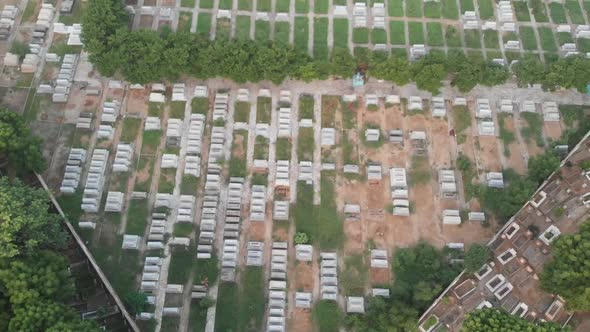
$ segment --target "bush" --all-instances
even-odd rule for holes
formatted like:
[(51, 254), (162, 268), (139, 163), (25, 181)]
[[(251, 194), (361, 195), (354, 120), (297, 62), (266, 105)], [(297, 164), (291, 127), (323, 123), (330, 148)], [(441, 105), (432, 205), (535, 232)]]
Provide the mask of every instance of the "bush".
[(307, 234), (302, 232), (298, 232), (295, 236), (294, 241), (296, 244), (307, 244), (309, 240), (309, 238)]
[(488, 247), (484, 245), (478, 244), (472, 244), (469, 248), (466, 254), (465, 259), (465, 267), (466, 271), (472, 273), (477, 271), (487, 262), (490, 257), (490, 251)]

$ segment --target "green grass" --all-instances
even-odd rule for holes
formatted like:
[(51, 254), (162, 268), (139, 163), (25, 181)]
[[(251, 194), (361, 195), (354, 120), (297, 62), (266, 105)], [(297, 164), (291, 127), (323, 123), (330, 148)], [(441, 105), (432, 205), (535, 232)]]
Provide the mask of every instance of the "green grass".
[(193, 283), (197, 284), (201, 284), (207, 281), (210, 285), (214, 284), (217, 279), (219, 272), (218, 263), (218, 259), (213, 251), (211, 259), (202, 260), (198, 260), (198, 263), (193, 265)]
[(371, 42), (374, 44), (383, 44), (387, 43), (387, 33), (385, 29), (372, 29), (371, 32)]
[(298, 142), (297, 147), (297, 153), (299, 161), (313, 161), (313, 155), (315, 144), (314, 136), (314, 132), (313, 128), (299, 128)]
[(188, 174), (184, 174), (182, 177), (181, 188), (181, 194), (184, 195), (190, 195), (197, 196), (198, 178), (192, 175)]
[(236, 318), (236, 313), (238, 313), (239, 307), (239, 291), (236, 283), (229, 283), (221, 283), (218, 289), (216, 312), (215, 319), (215, 331), (221, 332), (230, 331), (238, 331), (238, 321)]
[(512, 131), (507, 129), (505, 122), (508, 121), (513, 121), (512, 114), (502, 112), (498, 114), (499, 136), (502, 141), (504, 148), (504, 154), (506, 157), (510, 157), (510, 150), (509, 145), (515, 141), (515, 135)]
[(299, 111), (298, 109), (299, 117), (298, 115), (299, 120), (304, 119), (314, 119), (314, 97), (310, 95), (301, 95), (299, 99)]
[(440, 18), (441, 16), (441, 4), (438, 2), (431, 1), (433, 2), (426, 2), (423, 4), (424, 8), (424, 16), (428, 18)]
[(579, 4), (580, 3), (576, 0), (568, 0), (565, 2), (565, 6), (569, 15), (572, 24), (586, 24), (582, 11), (582, 9)]
[(495, 30), (485, 30), (484, 33), (484, 44), (485, 48), (495, 49), (499, 49), (500, 45), (499, 46), (499, 41), (498, 32)]
[(294, 0), (295, 2), (295, 12), (297, 13), (301, 13), (305, 14), (309, 12), (309, 0)]
[(562, 4), (554, 2), (549, 3), (550, 15), (554, 23), (559, 24), (566, 24), (567, 22), (566, 14), (565, 12), (565, 8)]
[(33, 16), (36, 12), (37, 1), (28, 1), (22, 16), (21, 22), (27, 22), (32, 21), (37, 18), (35, 17), (37, 16), (33, 17)]
[(190, 273), (192, 269), (192, 264), (197, 264), (194, 253), (194, 248), (189, 246), (188, 248), (181, 246), (176, 246), (172, 251), (171, 259), (169, 267), (168, 278), (168, 284), (180, 284), (184, 285), (188, 281)]
[(149, 192), (151, 184), (155, 157), (149, 156), (141, 155), (138, 162), (137, 171), (139, 173), (144, 173), (148, 176), (143, 180), (136, 176), (135, 182), (136, 180), (133, 190), (140, 192)]
[(200, 34), (209, 35), (211, 27), (212, 17), (210, 13), (199, 13), (197, 19), (197, 23), (196, 30), (197, 34)]
[[(246, 163), (246, 154), (248, 138), (248, 134), (247, 130), (239, 130), (234, 132), (234, 140), (232, 144), (232, 157), (229, 162), (229, 172), (230, 176), (237, 177), (245, 177), (248, 173)], [(233, 154), (234, 151), (242, 151), (242, 159), (234, 155)], [(238, 146), (235, 140), (238, 136), (242, 136), (242, 140)]]
[(326, 14), (328, 13), (329, 5), (329, 0), (316, 0), (314, 3), (314, 12), (317, 14)]
[(420, 22), (410, 22), (408, 23), (409, 35), (409, 40), (410, 44), (424, 44), (424, 37), (423, 24)]
[(450, 25), (446, 27), (445, 37), (447, 44), (448, 47), (461, 47), (462, 45), (460, 32), (457, 28), (457, 27)]
[(318, 331), (325, 332), (338, 332), (340, 329), (340, 325), (344, 316), (338, 305), (335, 301), (325, 300), (320, 300), (314, 305), (312, 314), (313, 320), (316, 326)]
[(466, 11), (475, 11), (474, 0), (460, 0), (461, 13), (463, 13)]
[(403, 0), (387, 0), (387, 3), (388, 13), (390, 17), (403, 17), (404, 15), (403, 4)]
[(328, 47), (327, 43), (328, 31), (328, 18), (314, 18), (314, 30), (313, 51), (314, 57), (323, 60), (327, 60), (328, 56)]
[(543, 50), (551, 52), (556, 52), (557, 50), (556, 41), (551, 28), (545, 27), (540, 27), (539, 26), (538, 31), (540, 37), (541, 43)]
[(256, 123), (265, 123), (270, 124), (271, 116), (272, 99), (268, 97), (258, 97), (257, 100), (257, 106)]
[(255, 1), (249, 0), (238, 0), (238, 9), (241, 10), (249, 11), (253, 10), (253, 2)]
[(184, 118), (186, 102), (182, 101), (172, 101), (170, 104), (170, 112), (169, 117), (171, 118), (182, 119)]
[(190, 30), (192, 22), (192, 13), (186, 12), (180, 12), (179, 16), (178, 23), (177, 31), (186, 32), (190, 32)]
[(409, 185), (413, 187), (414, 186), (419, 186), (423, 185), (428, 184), (431, 178), (431, 169), (429, 164), (428, 157), (424, 156), (412, 156), (411, 166), (409, 172)]
[(255, 173), (252, 176), (251, 184), (254, 185), (260, 185), (267, 186), (268, 184), (268, 178), (267, 174)]
[(584, 122), (585, 114), (585, 107), (578, 105), (559, 105), (559, 109), (562, 119), (563, 117), (563, 122), (568, 129), (572, 128), (576, 129), (583, 120)]
[(515, 14), (517, 21), (521, 21), (528, 22), (531, 20), (529, 12), (529, 9), (526, 2), (522, 1), (515, 1), (513, 3)]
[(521, 134), (524, 139), (527, 143), (534, 140), (538, 147), (544, 147), (543, 132), (543, 120), (540, 114), (536, 113), (528, 112), (522, 112), (520, 115), (524, 122), (521, 128)]
[(192, 300), (190, 309), (189, 320), (189, 327), (188, 331), (193, 332), (205, 332), (206, 325), (207, 319), (207, 314), (208, 308), (202, 304), (206, 303), (210, 303), (208, 301), (196, 300)]
[(256, 20), (255, 23), (255, 40), (258, 41), (264, 42), (270, 39), (270, 22), (261, 20)]
[(297, 203), (293, 209), (292, 216), (295, 222), (296, 232), (306, 233), (310, 237), (310, 241), (315, 242), (317, 235), (317, 228), (316, 213), (315, 209), (317, 208), (313, 203), (313, 194), (314, 196), (313, 186), (299, 181), (297, 188)]
[[(59, 19), (59, 23), (63, 23), (66, 25), (71, 25), (75, 23), (81, 23), (82, 14), (88, 5), (88, 3), (86, 2), (79, 1), (75, 1), (70, 14), (60, 14)], [(29, 2), (36, 3), (38, 2), (36, 1), (30, 0), (32, 1)]]
[(472, 120), (470, 112), (468, 108), (464, 106), (454, 106), (452, 111), (452, 115), (455, 132), (456, 135), (460, 135), (465, 130), (471, 127), (472, 123)]
[(241, 276), (241, 281), (242, 289), (239, 295), (239, 306), (237, 318), (238, 324), (242, 329), (244, 331), (261, 331), (266, 307), (266, 300), (265, 296), (266, 284), (263, 267), (246, 266)]
[(294, 28), (294, 47), (304, 52), (308, 52), (309, 28), (309, 21), (307, 17), (295, 17)]
[(291, 158), (291, 143), (288, 138), (282, 137), (278, 138), (277, 137), (275, 148), (276, 146), (276, 160), (290, 160)]
[(172, 193), (174, 189), (176, 181), (175, 182), (176, 169), (172, 168), (168, 168), (166, 169), (161, 169), (160, 172), (158, 191), (160, 193)]
[(194, 225), (193, 223), (183, 222), (178, 222), (174, 224), (173, 236), (178, 237), (190, 237), (194, 229)]
[(428, 22), (427, 25), (427, 44), (430, 46), (443, 46), (444, 44), (443, 34), (442, 30), (442, 26), (440, 23), (436, 22)]
[(582, 38), (578, 38), (577, 41), (577, 47), (579, 52), (585, 53), (590, 52), (590, 39)]
[(333, 23), (333, 29), (334, 37), (333, 35), (334, 43), (334, 47), (344, 48), (348, 48), (348, 20), (343, 18), (334, 18)]
[(335, 176), (324, 174), (327, 172), (323, 172), (321, 176), (320, 187), (320, 195), (321, 203), (318, 209), (318, 214), (317, 225), (318, 229), (317, 234), (317, 239), (321, 250), (332, 250), (341, 248), (344, 240), (343, 222), (338, 213), (335, 198)]
[(143, 135), (142, 142), (141, 154), (148, 154), (152, 155), (155, 154), (156, 150), (160, 143), (160, 140), (162, 135), (162, 131), (160, 130), (155, 130), (151, 131), (144, 131)]
[(464, 30), (464, 34), (466, 46), (469, 48), (481, 48), (481, 43), (480, 34), (479, 30), (471, 29), (467, 30)]
[(453, 20), (457, 20), (459, 16), (458, 11), (458, 5), (457, 0), (442, 0), (442, 14), (444, 18)]
[(574, 41), (574, 40), (571, 33), (567, 32), (558, 32), (560, 33), (556, 33), (557, 40), (560, 46), (566, 43), (573, 43)]
[(203, 97), (199, 97), (197, 98), (193, 98), (191, 102), (191, 112), (194, 114), (207, 114), (209, 109), (209, 103), (208, 98)]
[(158, 117), (162, 117), (164, 110), (164, 104), (160, 103), (148, 102), (148, 116)]
[(141, 118), (136, 118), (126, 117), (123, 121), (123, 126), (121, 134), (120, 140), (124, 142), (131, 142), (135, 141), (135, 140), (138, 135), (141, 124)]
[(290, 26), (289, 22), (275, 22), (275, 26), (274, 41), (279, 44), (285, 45), (289, 45)]
[(366, 28), (354, 28), (353, 31), (353, 42), (356, 44), (367, 44), (369, 40), (369, 30)]
[(270, 12), (271, 10), (271, 0), (257, 0), (257, 11), (260, 12)]
[(407, 0), (405, 1), (406, 7), (405, 6), (406, 12), (406, 16), (409, 17), (421, 17), (423, 16), (422, 11), (422, 1), (420, 0)]
[(358, 254), (350, 255), (344, 257), (344, 271), (340, 275), (341, 280), (341, 285), (344, 290), (344, 294), (347, 296), (364, 296), (364, 289), (368, 280), (368, 274), (369, 268), (367, 260), (369, 256), (364, 253), (360, 253)]
[(405, 26), (403, 21), (390, 21), (390, 42), (395, 45), (405, 45)]
[(267, 139), (262, 136), (256, 136), (254, 149), (253, 156), (254, 159), (267, 160), (268, 160), (268, 154), (269, 144), (268, 139)]
[(214, 0), (200, 0), (199, 3), (199, 8), (207, 9), (211, 9), (213, 8), (213, 4)]
[(532, 11), (532, 13), (535, 18), (536, 22), (549, 22), (549, 17), (548, 19), (546, 8), (544, 4), (543, 0), (529, 0), (528, 2), (530, 7)]
[(536, 39), (533, 28), (531, 27), (527, 27), (521, 26), (519, 30), (520, 35), (522, 42), (523, 48), (526, 50), (537, 50), (537, 44)]
[(290, 0), (276, 0), (276, 4), (275, 6), (276, 12), (283, 13), (288, 13), (290, 8)]
[(250, 30), (251, 20), (250, 16), (237, 16), (236, 21), (236, 25), (235, 36), (233, 36), (237, 39), (250, 39)]
[(491, 19), (494, 15), (494, 1), (492, 0), (478, 0), (480, 19), (485, 20)]
[(128, 209), (126, 229), (125, 230), (125, 234), (129, 234), (133, 235), (144, 236), (146, 228), (148, 215), (148, 203), (147, 199), (134, 199), (130, 201)]
[(215, 36), (216, 39), (223, 40), (229, 40), (231, 31), (231, 23), (230, 19), (226, 18), (218, 18), (217, 21), (217, 28)]
[(251, 106), (249, 102), (239, 101), (235, 102), (234, 121), (237, 122), (248, 123), (249, 121), (249, 117)]
[(71, 223), (76, 224), (84, 213), (81, 208), (83, 194), (81, 190), (77, 192), (72, 194), (58, 196), (56, 199), (62, 209), (68, 218)]

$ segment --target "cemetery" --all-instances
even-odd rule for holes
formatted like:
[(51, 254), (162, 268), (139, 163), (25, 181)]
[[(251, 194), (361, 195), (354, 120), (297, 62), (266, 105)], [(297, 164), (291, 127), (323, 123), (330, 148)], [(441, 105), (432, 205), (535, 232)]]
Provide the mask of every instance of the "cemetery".
[[(569, 223), (544, 227), (537, 244), (518, 245), (520, 228), (513, 228), (498, 240), (496, 233), (516, 211), (499, 214), (494, 197), (513, 196), (513, 183), (527, 179), (532, 163), (552, 150), (564, 157), (571, 148), (568, 135), (579, 128), (583, 114), (572, 120), (566, 109), (590, 104), (589, 97), (572, 91), (549, 92), (510, 85), (491, 88), (479, 86), (468, 94), (447, 86), (434, 95), (410, 85), (400, 86), (372, 78), (355, 87), (348, 78), (319, 81), (236, 82), (220, 77), (197, 79), (184, 75), (140, 85), (119, 79), (121, 75), (102, 77), (82, 47), (80, 12), (88, 5), (81, 1), (37, 2), (30, 9), (10, 0), (0, 13), (0, 103), (20, 111), (34, 132), (44, 139), (43, 152), (49, 163), (43, 175), (54, 195), (117, 293), (145, 292), (146, 304), (133, 315), (141, 331), (283, 331), (314, 331), (327, 322), (318, 319), (315, 311), (334, 310), (334, 317), (366, 317), (374, 300), (389, 298), (394, 279), (392, 266), (398, 251), (426, 242), (435, 247), (456, 250), (449, 261), (463, 262), (465, 248), (496, 239), (491, 245), (497, 264), (457, 282), (451, 296), (466, 309), (510, 304), (522, 289), (517, 274), (502, 276), (502, 269), (537, 268), (540, 254), (533, 249), (548, 247), (555, 238), (574, 229)], [(387, 0), (347, 2), (342, 0), (124, 1), (134, 30), (181, 31), (201, 34), (212, 40), (233, 39), (274, 40), (325, 60), (338, 48), (360, 55), (374, 49), (418, 60), (430, 53), (464, 52), (467, 56), (507, 65), (530, 53), (545, 62), (575, 54), (590, 54), (589, 6), (541, 1), (542, 10), (532, 9), (532, 2), (477, 0)], [(422, 332), (439, 331), (455, 322), (444, 302), (436, 302), (420, 320)], [(544, 319), (563, 322), (566, 318), (563, 300), (552, 300)], [(536, 306), (523, 300), (509, 308), (523, 317)], [(544, 225), (531, 209), (519, 212), (526, 224)], [(23, 55), (8, 47), (16, 42), (27, 46)], [(481, 297), (476, 304), (467, 300), (476, 293)], [(345, 328), (343, 320), (331, 327)]]

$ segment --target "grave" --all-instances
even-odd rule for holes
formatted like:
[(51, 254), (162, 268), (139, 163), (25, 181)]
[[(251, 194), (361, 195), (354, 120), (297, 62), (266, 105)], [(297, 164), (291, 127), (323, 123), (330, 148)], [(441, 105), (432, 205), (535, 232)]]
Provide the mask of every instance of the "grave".
[(332, 300), (336, 301), (338, 296), (338, 289), (337, 254), (333, 253), (321, 252), (320, 255), (320, 291), (322, 300)]
[(336, 141), (336, 129), (334, 128), (322, 128), (321, 131), (321, 145), (324, 146), (331, 146), (335, 145)]
[(275, 200), (273, 203), (273, 220), (283, 221), (287, 221), (289, 218), (289, 207), (290, 205), (288, 201), (283, 201)]
[(121, 192), (109, 191), (107, 195), (105, 207), (105, 212), (121, 212), (123, 209), (124, 194)]
[(266, 187), (262, 185), (253, 185), (251, 190), (250, 207), (250, 221), (265, 221), (266, 203)]
[(305, 244), (298, 244), (295, 246), (296, 252), (296, 259), (299, 261), (312, 261), (313, 255), (313, 248), (311, 245)]
[(247, 252), (246, 265), (249, 266), (262, 266), (263, 264), (263, 258), (264, 244), (265, 243), (261, 242), (250, 241), (247, 245)]
[(364, 298), (362, 297), (358, 297), (348, 296), (347, 299), (347, 313), (364, 313), (365, 311), (364, 302)]
[(462, 221), (461, 220), (460, 214), (459, 210), (456, 210), (446, 209), (442, 211), (443, 219), (443, 221), (442, 219), (444, 225), (460, 225)]

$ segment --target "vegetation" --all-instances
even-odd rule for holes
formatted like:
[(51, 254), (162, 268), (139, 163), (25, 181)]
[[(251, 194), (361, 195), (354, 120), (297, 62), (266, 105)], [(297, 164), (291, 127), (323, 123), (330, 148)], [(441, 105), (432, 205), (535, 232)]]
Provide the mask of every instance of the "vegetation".
[(46, 163), (41, 152), (41, 140), (32, 134), (21, 115), (4, 108), (0, 108), (0, 163), (6, 163), (11, 172), (23, 173), (29, 171), (43, 172), (46, 167)]
[(465, 268), (467, 272), (472, 273), (477, 271), (489, 260), (490, 256), (490, 251), (488, 247), (484, 245), (478, 244), (472, 244), (469, 248), (465, 256)]
[(349, 255), (344, 258), (344, 271), (340, 274), (341, 284), (347, 296), (363, 296), (365, 287), (368, 279), (368, 274), (369, 268), (367, 262), (368, 256), (366, 252), (353, 255)]
[(543, 182), (559, 167), (560, 163), (560, 158), (553, 151), (549, 150), (543, 154), (531, 157), (528, 162), (528, 178), (532, 181), (539, 185)]
[[(343, 223), (338, 213), (335, 198), (335, 180), (334, 176), (323, 174), (322, 173), (320, 187), (320, 197), (322, 204), (319, 205), (317, 220), (315, 221), (317, 229), (317, 236), (316, 238), (322, 250), (333, 249), (337, 249), (341, 247), (344, 240), (344, 234)], [(313, 195), (311, 195), (311, 199), (313, 200)]]
[(528, 142), (533, 139), (537, 145), (537, 146), (542, 147), (544, 146), (543, 133), (542, 135), (543, 127), (543, 122), (542, 117), (538, 113), (526, 112), (521, 112), (521, 117), (526, 121), (526, 126), (521, 126), (521, 133), (524, 139)]
[(321, 332), (338, 332), (340, 325), (341, 321), (344, 316), (340, 309), (335, 301), (321, 300), (314, 305), (312, 314), (313, 320)]
[(472, 331), (498, 331), (502, 330), (519, 331), (544, 332), (567, 332), (571, 330), (568, 328), (562, 328), (557, 324), (553, 322), (536, 322), (534, 323), (522, 318), (510, 314), (502, 309), (490, 308), (485, 308), (473, 311), (467, 314), (461, 331), (465, 332)]
[(540, 277), (542, 288), (552, 293), (561, 295), (566, 301), (568, 308), (574, 311), (590, 311), (590, 276), (588, 275), (586, 266), (590, 261), (590, 252), (586, 249), (590, 243), (590, 221), (584, 221), (576, 234), (563, 234), (553, 243), (552, 248), (553, 260), (546, 264), (544, 269)]

